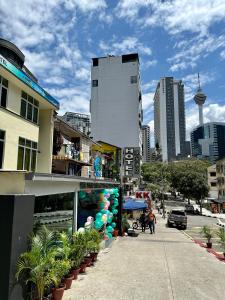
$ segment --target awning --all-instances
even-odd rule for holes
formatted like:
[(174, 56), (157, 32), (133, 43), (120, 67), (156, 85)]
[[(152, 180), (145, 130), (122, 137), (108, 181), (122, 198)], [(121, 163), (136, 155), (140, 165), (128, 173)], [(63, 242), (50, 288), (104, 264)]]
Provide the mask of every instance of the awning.
[(145, 209), (147, 208), (147, 204), (143, 201), (137, 200), (135, 200), (131, 198), (130, 198), (126, 200), (124, 204), (123, 202), (123, 209), (132, 210), (140, 210)]
[(87, 162), (82, 161), (73, 159), (71, 158), (69, 158), (65, 156), (53, 155), (52, 158), (54, 160), (63, 161), (67, 161), (73, 163), (74, 163), (77, 164), (75, 163), (85, 166), (91, 166), (93, 165)]

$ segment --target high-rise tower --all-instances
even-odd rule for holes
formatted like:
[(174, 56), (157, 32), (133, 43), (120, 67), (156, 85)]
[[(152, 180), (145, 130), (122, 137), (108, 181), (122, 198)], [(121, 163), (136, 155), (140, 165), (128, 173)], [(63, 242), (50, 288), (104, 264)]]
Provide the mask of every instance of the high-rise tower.
[(186, 151), (185, 132), (185, 119), (184, 96), (184, 88), (183, 84), (181, 80), (176, 80), (172, 77), (165, 77), (160, 79), (160, 81), (157, 86), (154, 98), (154, 109), (155, 139), (155, 143), (160, 151), (163, 161), (169, 161), (177, 159), (185, 156)]
[(198, 72), (198, 89), (196, 95), (194, 96), (194, 100), (197, 105), (198, 105), (199, 109), (199, 125), (203, 125), (203, 104), (205, 103), (206, 97), (206, 96), (202, 91), (200, 84), (200, 77)]

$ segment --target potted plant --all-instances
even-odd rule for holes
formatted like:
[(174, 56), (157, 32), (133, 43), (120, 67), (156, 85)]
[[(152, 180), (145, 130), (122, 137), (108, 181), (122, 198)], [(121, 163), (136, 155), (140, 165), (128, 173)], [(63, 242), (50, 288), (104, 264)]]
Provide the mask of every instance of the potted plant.
[(55, 235), (44, 227), (37, 232), (37, 234), (32, 236), (30, 240), (30, 249), (26, 252), (20, 255), (17, 264), (16, 279), (24, 281), (26, 285), (31, 282), (33, 288), (31, 292), (34, 292), (36, 299), (40, 300), (44, 299), (44, 293), (47, 288), (49, 288), (52, 282), (51, 277), (49, 273), (49, 269), (54, 258), (57, 252), (57, 249), (55, 245)]
[(61, 258), (59, 255), (58, 257), (63, 260), (67, 261), (69, 265), (69, 267), (66, 274), (65, 273), (64, 278), (63, 282), (65, 283), (65, 289), (70, 289), (72, 284), (72, 281), (74, 277), (69, 271), (71, 267), (71, 261), (70, 259), (72, 250), (70, 240), (68, 235), (64, 232), (61, 232), (59, 236), (59, 246)]
[(49, 271), (51, 279), (52, 283), (53, 281), (54, 286), (52, 289), (52, 295), (54, 300), (61, 300), (63, 296), (66, 286), (63, 282), (62, 284), (62, 279), (68, 272), (70, 268), (70, 261), (68, 260), (54, 260), (52, 263), (52, 265)]
[(206, 242), (207, 248), (212, 248), (212, 244), (211, 240), (213, 236), (213, 233), (211, 229), (209, 228), (211, 227), (205, 226), (204, 225), (201, 231), (201, 233), (204, 237), (205, 238), (207, 239), (207, 244)]
[(219, 243), (220, 243), (222, 247), (224, 252), (223, 253), (224, 259), (225, 257), (225, 233), (224, 228), (220, 228), (217, 233), (217, 235), (220, 239)]
[[(73, 235), (72, 244), (72, 250), (73, 248), (74, 246), (74, 252), (72, 251), (72, 257), (73, 257), (73, 253), (75, 254), (77, 253), (77, 265), (79, 262), (80, 271), (78, 272), (83, 273), (84, 273), (86, 268), (87, 264), (84, 260), (84, 258), (86, 254), (87, 248), (87, 244), (86, 237), (84, 233), (75, 233)], [(77, 252), (79, 246), (79, 252), (78, 254)], [(73, 258), (71, 259), (73, 260)]]
[(85, 254), (85, 250), (82, 243), (81, 244), (82, 238), (81, 233), (74, 233), (72, 238), (71, 251), (71, 252), (70, 256), (71, 262), (72, 269), (71, 267), (71, 272), (74, 276), (74, 279), (77, 279), (77, 275), (79, 274), (80, 269), (80, 265), (83, 260)]

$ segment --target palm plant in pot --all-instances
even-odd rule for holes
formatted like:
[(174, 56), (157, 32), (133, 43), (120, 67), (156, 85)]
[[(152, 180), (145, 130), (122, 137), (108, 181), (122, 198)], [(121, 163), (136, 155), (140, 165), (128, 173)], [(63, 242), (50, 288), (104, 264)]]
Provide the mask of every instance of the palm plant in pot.
[(62, 278), (69, 272), (70, 268), (70, 261), (68, 260), (57, 260), (59, 259), (52, 261), (52, 265), (49, 271), (50, 276), (51, 280), (54, 285), (54, 286), (52, 289), (52, 295), (54, 300), (61, 300), (63, 296), (65, 288), (66, 287), (64, 283), (62, 283)]
[(206, 242), (207, 248), (212, 248), (212, 244), (211, 240), (213, 236), (213, 233), (210, 227), (205, 225), (205, 227), (204, 225), (201, 231), (201, 233), (204, 237), (205, 238), (207, 239), (207, 244)]
[(20, 255), (17, 264), (16, 279), (25, 282), (26, 285), (31, 283), (31, 294), (34, 295), (34, 299), (42, 300), (45, 299), (44, 296), (45, 290), (49, 288), (52, 282), (51, 277), (49, 273), (49, 269), (55, 256), (57, 252), (57, 249), (54, 245), (55, 238), (54, 233), (50, 232), (45, 228), (41, 228), (37, 234), (31, 237), (29, 250), (26, 252)]
[(219, 243), (220, 243), (222, 247), (224, 252), (223, 253), (225, 259), (225, 232), (224, 228), (220, 228), (217, 233), (217, 235), (220, 239)]
[(70, 260), (71, 258), (71, 272), (74, 276), (74, 279), (77, 279), (77, 276), (80, 270), (80, 266), (85, 254), (85, 250), (82, 244), (80, 244), (80, 237), (81, 233), (75, 233), (73, 236), (72, 240), (71, 249)]
[(89, 231), (90, 239), (88, 242), (87, 246), (91, 257), (93, 262), (97, 260), (97, 256), (100, 250), (101, 236), (99, 232), (97, 230), (93, 229)]
[(64, 232), (63, 232), (59, 234), (59, 253), (58, 258), (64, 260), (68, 263), (69, 263), (69, 270), (68, 268), (67, 273), (64, 274), (64, 281), (66, 288), (64, 289), (70, 289), (72, 284), (73, 276), (69, 271), (70, 271), (71, 265), (71, 259), (70, 261), (71, 251), (72, 251), (70, 239), (68, 235)]

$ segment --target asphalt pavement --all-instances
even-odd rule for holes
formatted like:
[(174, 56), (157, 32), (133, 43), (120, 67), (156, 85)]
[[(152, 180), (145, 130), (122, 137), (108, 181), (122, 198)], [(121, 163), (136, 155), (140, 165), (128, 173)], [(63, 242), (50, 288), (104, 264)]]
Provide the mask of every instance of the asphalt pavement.
[(112, 247), (104, 250), (99, 254), (99, 258), (95, 266), (87, 269), (87, 274), (83, 275), (79, 275), (79, 279), (73, 282), (72, 289), (65, 291), (64, 300), (132, 300), (159, 300), (163, 299), (168, 300), (225, 300), (225, 263), (218, 260), (203, 248), (196, 244), (181, 231), (174, 228), (167, 228), (165, 225), (166, 221), (161, 218), (161, 216), (157, 216), (157, 221), (156, 234), (152, 235), (148, 232), (144, 233), (140, 233), (138, 237), (123, 237), (118, 238), (112, 243)]

